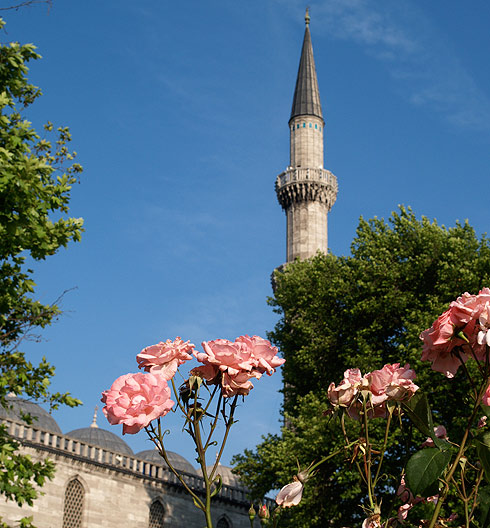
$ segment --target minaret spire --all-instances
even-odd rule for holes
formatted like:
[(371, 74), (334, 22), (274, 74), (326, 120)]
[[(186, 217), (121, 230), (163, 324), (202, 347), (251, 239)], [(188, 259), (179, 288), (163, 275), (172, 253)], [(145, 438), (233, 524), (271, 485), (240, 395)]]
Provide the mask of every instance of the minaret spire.
[(276, 178), (276, 191), (279, 202), (286, 214), (287, 222), (287, 263), (297, 258), (304, 259), (314, 256), (318, 250), (326, 254), (328, 250), (327, 221), (328, 213), (336, 200), (338, 187), (336, 176), (324, 168), (324, 150), (323, 141), (324, 121), (321, 104), (311, 38), (309, 8), (305, 15), (305, 33), (289, 122), (290, 132), (290, 163), (287, 169)]
[(310, 32), (309, 27), (310, 20), (309, 11), (307, 7), (305, 18), (306, 27), (298, 72), (291, 113), (290, 120), (299, 115), (314, 115), (323, 120), (318, 84)]

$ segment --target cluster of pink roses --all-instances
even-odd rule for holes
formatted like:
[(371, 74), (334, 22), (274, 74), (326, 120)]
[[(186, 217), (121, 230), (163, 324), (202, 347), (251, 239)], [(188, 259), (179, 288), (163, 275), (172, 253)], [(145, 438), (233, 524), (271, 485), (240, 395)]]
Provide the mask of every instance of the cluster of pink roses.
[[(483, 288), (477, 296), (465, 293), (449, 304), (449, 309), (440, 316), (429, 329), (422, 332), (419, 337), (424, 341), (422, 356), (422, 360), (431, 361), (433, 370), (440, 372), (449, 378), (453, 377), (462, 363), (467, 361), (472, 356), (485, 364), (487, 352), (487, 347), (490, 343), (490, 288)], [(456, 355), (455, 347), (460, 347)], [(466, 338), (462, 337), (461, 332)]]
[(345, 370), (343, 381), (337, 386), (332, 382), (328, 389), (328, 399), (334, 407), (345, 407), (349, 416), (355, 419), (359, 419), (359, 414), (362, 409), (363, 404), (360, 398), (363, 391), (369, 395), (368, 406), (368, 417), (386, 417), (386, 401), (406, 401), (420, 388), (412, 382), (417, 376), (407, 363), (403, 368), (399, 363), (385, 365), (382, 369), (376, 370), (363, 376), (358, 368)]
[(168, 340), (145, 348), (136, 356), (138, 367), (146, 372), (127, 374), (118, 378), (109, 389), (103, 392), (101, 401), (106, 405), (102, 410), (111, 424), (123, 424), (123, 433), (133, 434), (148, 426), (151, 421), (168, 413), (174, 404), (170, 397), (170, 389), (167, 382), (175, 375), (178, 367), (194, 357), (204, 365), (192, 369), (189, 374), (200, 377), (210, 384), (220, 384), (223, 396), (247, 395), (253, 387), (250, 378), (259, 378), (265, 373), (271, 375), (285, 360), (277, 356), (278, 349), (272, 346), (270, 342), (257, 336), (246, 335), (237, 338), (234, 342), (222, 339), (202, 343), (204, 353), (196, 352), (195, 345), (178, 337), (174, 341)]
[(197, 360), (204, 364), (191, 370), (191, 375), (195, 375), (205, 379), (208, 384), (220, 384), (223, 396), (228, 397), (236, 395), (247, 395), (253, 387), (250, 379), (254, 378), (258, 379), (265, 373), (272, 375), (277, 367), (286, 361), (277, 356), (278, 350), (267, 340), (257, 336), (250, 337), (246, 335), (236, 338), (234, 342), (223, 339), (219, 339), (202, 343), (204, 353), (195, 353)]

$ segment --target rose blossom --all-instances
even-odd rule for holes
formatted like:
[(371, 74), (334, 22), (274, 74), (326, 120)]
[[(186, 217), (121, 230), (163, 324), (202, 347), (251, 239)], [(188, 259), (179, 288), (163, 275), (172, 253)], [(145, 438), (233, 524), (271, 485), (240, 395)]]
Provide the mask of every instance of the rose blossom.
[(254, 370), (262, 374), (266, 371), (268, 375), (272, 375), (277, 367), (282, 365), (286, 360), (277, 356), (278, 351), (277, 347), (272, 346), (269, 340), (267, 340), (255, 335), (251, 337), (246, 335), (235, 338), (235, 344), (246, 346), (250, 350), (255, 363)]
[(438, 495), (433, 496), (426, 498), (418, 497), (414, 497), (411, 491), (406, 485), (404, 476), (402, 475), (400, 485), (396, 494), (404, 504), (399, 507), (397, 517), (400, 522), (403, 522), (407, 517), (409, 512), (412, 507), (419, 503), (432, 502), (437, 502)]
[(408, 399), (420, 388), (412, 382), (417, 376), (408, 363), (402, 368), (398, 362), (394, 364), (386, 364), (382, 369), (374, 371), (366, 376), (369, 382), (369, 387), (372, 393), (372, 404), (377, 405), (388, 400), (399, 401)]
[(484, 307), (479, 316), (480, 331), (478, 333), (477, 341), (479, 345), (485, 344), (490, 346), (490, 303), (487, 301), (484, 306)]
[(106, 406), (102, 409), (110, 424), (123, 424), (123, 434), (134, 434), (148, 425), (151, 421), (168, 413), (174, 404), (170, 397), (170, 389), (166, 381), (160, 376), (149, 373), (131, 373), (119, 377), (115, 380), (110, 389), (103, 392), (101, 400)]
[(212, 365), (203, 365), (195, 368), (190, 371), (190, 376), (198, 376), (202, 378), (210, 385), (220, 384), (222, 389), (223, 396), (228, 397), (236, 395), (248, 395), (253, 386), (250, 379), (257, 376), (247, 371), (239, 371), (233, 374), (226, 372), (221, 373), (220, 369), (216, 366)]
[(258, 336), (251, 336), (246, 335), (236, 338), (235, 343), (225, 339), (220, 339), (201, 343), (205, 352), (194, 352), (195, 357), (204, 365), (191, 369), (191, 375), (196, 375), (205, 379), (208, 384), (221, 384), (222, 394), (226, 397), (237, 395), (247, 395), (253, 387), (250, 379), (255, 378), (259, 379), (266, 371), (269, 376), (275, 372), (275, 368), (283, 364), (285, 360), (277, 356), (278, 349), (272, 346), (270, 342)]
[(453, 378), (461, 363), (461, 361), (466, 362), (467, 358), (467, 354), (461, 353), (461, 360), (452, 354), (452, 350), (457, 346), (465, 345), (465, 341), (459, 337), (455, 337), (455, 332), (456, 328), (452, 318), (451, 308), (445, 312), (433, 323), (432, 327), (424, 331), (420, 334), (420, 338), (424, 343), (421, 359), (424, 361), (431, 361), (433, 370), (443, 373), (447, 378)]
[[(443, 439), (448, 439), (447, 431), (445, 427), (442, 425), (440, 425), (433, 428), (435, 436), (438, 438)], [(421, 447), (433, 447), (435, 446), (434, 442), (431, 437), (428, 437), (421, 445)]]
[(363, 521), (362, 528), (381, 528), (381, 521), (380, 514), (376, 513), (367, 518)]
[(286, 485), (281, 489), (275, 499), (277, 504), (282, 507), (289, 507), (293, 506), (298, 505), (301, 500), (304, 486), (304, 484), (308, 479), (308, 471), (302, 471), (297, 475), (293, 477), (293, 482)]
[(179, 336), (173, 341), (169, 340), (144, 348), (136, 357), (138, 363), (138, 367), (154, 374), (159, 374), (163, 376), (165, 380), (170, 380), (176, 373), (178, 366), (182, 365), (185, 361), (192, 359), (192, 357), (189, 353), (193, 351), (195, 346), (188, 341), (184, 342)]
[(413, 495), (409, 488), (406, 485), (404, 475), (402, 475), (399, 487), (398, 488), (396, 494), (400, 499), (402, 502), (407, 503), (407, 502), (411, 503), (415, 500)]
[(489, 385), (486, 390), (482, 398), (482, 404), (488, 406), (490, 406), (490, 385)]
[(466, 292), (451, 303), (449, 309), (440, 316), (433, 324), (431, 328), (426, 330), (419, 335), (424, 342), (422, 360), (432, 361), (432, 369), (443, 373), (448, 377), (452, 379), (462, 362), (467, 362), (468, 354), (460, 352), (461, 359), (453, 354), (453, 349), (458, 346), (462, 346), (468, 343), (457, 335), (460, 331), (464, 333), (470, 344), (477, 359), (485, 360), (486, 350), (485, 345), (487, 338), (490, 342), (488, 334), (489, 327), (487, 326), (490, 316), (490, 288), (484, 288), (476, 295), (472, 295)]
[(253, 386), (250, 379), (256, 376), (245, 371), (242, 371), (231, 375), (226, 372), (223, 373), (222, 382), (222, 392), (223, 396), (228, 397), (236, 395), (248, 395)]
[(207, 365), (215, 365), (222, 371), (228, 370), (232, 373), (236, 373), (241, 370), (251, 371), (255, 364), (252, 358), (251, 350), (247, 347), (238, 345), (226, 339), (218, 339), (211, 341), (201, 343), (205, 353), (198, 352), (194, 354), (197, 360)]
[(348, 407), (353, 403), (363, 380), (361, 372), (357, 367), (353, 369), (349, 369), (344, 372), (344, 378), (337, 388), (333, 382), (330, 384), (327, 392), (329, 401), (335, 406), (338, 405)]

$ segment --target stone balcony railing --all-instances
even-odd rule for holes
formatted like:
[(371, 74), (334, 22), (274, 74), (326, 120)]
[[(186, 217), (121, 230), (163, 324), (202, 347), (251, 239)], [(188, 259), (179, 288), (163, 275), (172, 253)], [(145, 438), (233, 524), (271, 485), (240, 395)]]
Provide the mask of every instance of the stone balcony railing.
[[(73, 458), (120, 472), (147, 479), (160, 481), (164, 484), (183, 489), (183, 485), (175, 475), (166, 467), (139, 458), (135, 456), (119, 453), (69, 437), (37, 428), (33, 425), (25, 424), (3, 418), (2, 422), (6, 425), (8, 433), (26, 447), (30, 447), (55, 454)], [(250, 503), (246, 490), (228, 485), (223, 485), (217, 497), (218, 500), (233, 503), (237, 505), (249, 507)], [(204, 485), (203, 478), (198, 475), (184, 472), (180, 472), (186, 484), (192, 489), (199, 493), (203, 493)], [(268, 505), (272, 505), (272, 500), (266, 499)]]
[(294, 202), (305, 201), (320, 201), (326, 203), (329, 210), (335, 202), (338, 191), (338, 184), (336, 176), (331, 172), (322, 168), (295, 168), (289, 167), (276, 178), (276, 191), (279, 202), (285, 210)]

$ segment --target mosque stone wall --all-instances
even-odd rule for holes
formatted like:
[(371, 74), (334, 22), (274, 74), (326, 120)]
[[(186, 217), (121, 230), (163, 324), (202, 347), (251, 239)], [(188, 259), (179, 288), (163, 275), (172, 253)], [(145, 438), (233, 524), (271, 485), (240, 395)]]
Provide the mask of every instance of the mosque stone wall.
[[(79, 504), (82, 517), (80, 528), (120, 528), (125, 525), (134, 528), (149, 528), (150, 505), (157, 500), (163, 506), (165, 527), (202, 528), (204, 521), (203, 514), (196, 507), (174, 475), (167, 469), (157, 464), (140, 459), (136, 456), (123, 454), (75, 440), (65, 435), (49, 432), (4, 419), (9, 427), (9, 432), (23, 442), (22, 451), (36, 460), (49, 458), (56, 463), (56, 476), (41, 488), (42, 494), (31, 507), (27, 506), (20, 507), (11, 501), (0, 502), (0, 518), (14, 527), (22, 516), (32, 516), (36, 528), (64, 528), (69, 525), (63, 522), (67, 487), (75, 478), (83, 490), (83, 504)], [(249, 505), (243, 489), (225, 485), (213, 504), (212, 513), (215, 525), (224, 515), (230, 528), (249, 528), (248, 511)], [(185, 478), (188, 485), (195, 489), (202, 489), (202, 478), (197, 475), (188, 474)]]

